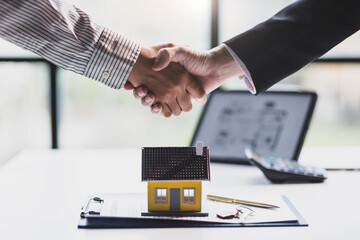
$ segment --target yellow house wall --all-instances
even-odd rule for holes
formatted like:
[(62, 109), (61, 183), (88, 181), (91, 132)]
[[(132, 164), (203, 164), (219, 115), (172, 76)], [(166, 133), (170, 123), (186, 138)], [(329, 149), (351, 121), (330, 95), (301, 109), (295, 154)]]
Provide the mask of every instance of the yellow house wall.
[[(170, 211), (170, 188), (180, 188), (180, 211), (189, 211), (196, 212), (201, 211), (201, 182), (148, 182), (148, 212), (155, 211)], [(155, 204), (155, 188), (167, 188), (167, 194), (168, 200), (166, 204)], [(195, 188), (195, 204), (183, 204), (183, 188)]]

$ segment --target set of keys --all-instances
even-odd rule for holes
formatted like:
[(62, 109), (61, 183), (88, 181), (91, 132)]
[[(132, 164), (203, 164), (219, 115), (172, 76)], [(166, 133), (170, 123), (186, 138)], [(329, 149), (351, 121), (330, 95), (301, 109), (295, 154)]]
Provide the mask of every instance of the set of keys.
[[(216, 215), (218, 218), (225, 219), (229, 219), (238, 218), (240, 223), (244, 223), (245, 219), (249, 216), (254, 214), (254, 211), (248, 207), (244, 206), (239, 206), (232, 210), (226, 210), (221, 212)], [(264, 208), (273, 209), (278, 208), (280, 207), (275, 205), (264, 203), (254, 202), (252, 201), (242, 200), (224, 197), (212, 195), (207, 195), (207, 199), (209, 200), (226, 203), (233, 204), (238, 204), (257, 207)]]
[(218, 213), (217, 216), (218, 217), (222, 219), (229, 219), (238, 218), (240, 223), (244, 223), (245, 219), (249, 216), (254, 214), (254, 211), (251, 209), (247, 207), (242, 206), (238, 206), (233, 210), (228, 210)]

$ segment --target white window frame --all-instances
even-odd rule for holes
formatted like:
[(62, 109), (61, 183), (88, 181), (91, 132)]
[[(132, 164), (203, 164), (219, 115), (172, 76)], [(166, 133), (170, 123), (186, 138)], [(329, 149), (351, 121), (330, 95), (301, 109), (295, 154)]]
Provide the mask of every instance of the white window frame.
[(166, 204), (168, 203), (168, 199), (167, 188), (155, 188), (155, 204)]
[(183, 203), (186, 204), (195, 204), (196, 202), (196, 189), (194, 188), (183, 188)]

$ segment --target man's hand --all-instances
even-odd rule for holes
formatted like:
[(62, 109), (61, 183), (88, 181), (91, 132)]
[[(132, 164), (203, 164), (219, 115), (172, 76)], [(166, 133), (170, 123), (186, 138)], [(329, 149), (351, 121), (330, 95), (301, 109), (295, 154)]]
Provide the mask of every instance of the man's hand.
[[(170, 63), (155, 72), (152, 68), (155, 58), (158, 54), (159, 50), (165, 47), (174, 46), (170, 44), (148, 48), (143, 48), (125, 86), (125, 89), (129, 89), (136, 88), (139, 93), (143, 93), (140, 97), (144, 105), (148, 106), (155, 101), (165, 117), (170, 117), (172, 114), (176, 116), (180, 115), (182, 111), (188, 112), (192, 109), (192, 105), (190, 95), (202, 103), (206, 103), (206, 94), (199, 83), (199, 82), (192, 78), (182, 66), (176, 63)], [(147, 96), (148, 90), (154, 95)], [(156, 110), (156, 106), (154, 106), (152, 111)]]
[[(226, 48), (225, 45), (221, 45), (213, 49), (206, 51), (198, 51), (190, 48), (179, 46), (163, 48), (159, 51), (153, 66), (153, 70), (160, 71), (168, 66), (171, 62), (175, 62), (181, 64), (195, 79), (199, 81), (203, 89), (208, 93), (214, 90), (223, 84), (228, 79), (235, 76), (240, 76), (244, 74), (242, 70), (238, 65)], [(152, 112), (157, 113), (161, 112), (163, 108), (158, 104), (154, 104), (152, 107)], [(141, 89), (134, 89), (134, 96), (139, 97), (138, 92)], [(144, 95), (143, 99), (149, 96)], [(151, 102), (150, 100), (148, 106)]]
[(160, 71), (172, 62), (176, 62), (182, 65), (188, 72), (199, 80), (204, 89), (207, 93), (211, 92), (223, 84), (228, 78), (243, 74), (241, 69), (234, 60), (223, 44), (217, 47), (207, 51), (199, 51), (186, 47), (180, 46), (164, 48), (159, 51), (153, 66), (153, 70)]

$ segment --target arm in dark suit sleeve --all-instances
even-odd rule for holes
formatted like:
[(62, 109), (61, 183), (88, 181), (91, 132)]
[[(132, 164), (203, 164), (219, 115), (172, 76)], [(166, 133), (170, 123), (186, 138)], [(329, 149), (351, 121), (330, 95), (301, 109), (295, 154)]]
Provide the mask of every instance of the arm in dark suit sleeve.
[(285, 8), (268, 20), (241, 34), (225, 42), (236, 54), (244, 63), (250, 73), (258, 94), (262, 92), (284, 78), (295, 72), (310, 62), (318, 58), (349, 36), (359, 30), (360, 24), (360, 0), (300, 0)]

